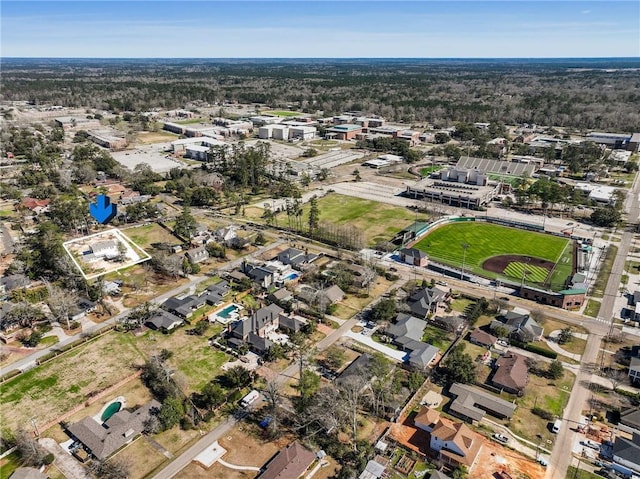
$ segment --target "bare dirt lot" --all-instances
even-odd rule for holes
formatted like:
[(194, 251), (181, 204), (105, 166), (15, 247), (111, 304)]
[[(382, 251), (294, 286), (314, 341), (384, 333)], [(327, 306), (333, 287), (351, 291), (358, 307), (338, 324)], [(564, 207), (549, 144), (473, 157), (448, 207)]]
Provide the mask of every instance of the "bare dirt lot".
[[(256, 428), (243, 424), (232, 429), (229, 434), (217, 442), (228, 451), (221, 459), (231, 464), (238, 465), (261, 467), (277, 453), (279, 449), (287, 445), (292, 440), (285, 438), (275, 441), (262, 439), (257, 436)], [(246, 479), (253, 478), (258, 474), (254, 471), (244, 471), (232, 470), (216, 462), (209, 470), (193, 462), (175, 478), (189, 479), (212, 478), (237, 479)]]
[(472, 477), (478, 479), (495, 479), (495, 473), (501, 471), (505, 471), (515, 478), (522, 477), (527, 477), (531, 479), (543, 479), (545, 476), (545, 470), (542, 466), (531, 460), (523, 456), (517, 452), (490, 441), (485, 441), (485, 444), (481, 450), (475, 465), (472, 471)]

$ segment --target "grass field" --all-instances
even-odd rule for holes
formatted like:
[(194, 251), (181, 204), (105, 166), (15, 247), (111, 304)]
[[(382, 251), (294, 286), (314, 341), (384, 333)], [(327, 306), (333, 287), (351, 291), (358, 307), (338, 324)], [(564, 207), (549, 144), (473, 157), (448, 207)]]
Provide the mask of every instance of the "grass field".
[(179, 239), (156, 223), (152, 223), (147, 225), (131, 228), (124, 230), (126, 235), (130, 238), (142, 248), (150, 248), (151, 244), (165, 242), (163, 243), (175, 244), (182, 243)]
[(262, 114), (269, 114), (284, 117), (294, 117), (302, 115), (304, 113), (292, 111), (276, 110), (272, 110), (270, 111), (263, 111)]
[[(424, 221), (424, 217), (416, 219), (416, 214), (408, 209), (374, 201), (331, 193), (317, 200), (320, 216), (320, 223), (329, 223), (354, 226), (364, 233), (365, 242), (370, 246), (382, 241), (390, 241), (400, 231), (415, 221)], [(304, 230), (308, 229), (308, 223), (309, 203), (303, 206), (303, 217), (302, 222)], [(278, 225), (287, 225), (287, 213), (280, 213), (278, 217)]]
[[(492, 257), (502, 255), (518, 255), (534, 257), (558, 263), (551, 277), (552, 288), (563, 288), (565, 279), (571, 274), (572, 267), (570, 241), (564, 238), (482, 222), (462, 222), (444, 225), (430, 233), (413, 246), (428, 253), (433, 260), (450, 265), (460, 267), (464, 258), (466, 270), (488, 277), (500, 277), (497, 273), (488, 272), (482, 268), (484, 261)], [(522, 268), (516, 276), (517, 262), (514, 266), (514, 278), (522, 278)], [(527, 282), (532, 282), (532, 278), (528, 277)], [(466, 254), (463, 245), (467, 244)]]
[(186, 328), (182, 328), (170, 335), (150, 331), (141, 336), (112, 332), (62, 355), (3, 384), (0, 390), (0, 423), (14, 430), (21, 424), (27, 424), (37, 410), (38, 423), (42, 424), (54, 419), (83, 401), (87, 398), (133, 373), (136, 365), (142, 365), (146, 359), (164, 349), (174, 352), (169, 362), (172, 368), (181, 374), (189, 392), (199, 389), (220, 372), (220, 367), (229, 356), (208, 346), (208, 337), (186, 335)]
[(179, 138), (179, 135), (171, 133), (166, 131), (150, 132), (138, 132), (136, 135), (136, 142), (144, 145), (149, 144), (174, 141)]

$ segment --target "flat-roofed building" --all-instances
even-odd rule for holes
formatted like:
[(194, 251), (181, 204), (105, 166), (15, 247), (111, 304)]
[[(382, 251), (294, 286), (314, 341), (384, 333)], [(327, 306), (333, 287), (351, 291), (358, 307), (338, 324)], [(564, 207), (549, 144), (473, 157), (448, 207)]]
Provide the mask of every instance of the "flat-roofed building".
[(477, 209), (481, 206), (487, 204), (500, 193), (500, 184), (472, 185), (459, 183), (452, 181), (440, 181), (426, 178), (408, 186), (404, 194), (405, 196), (416, 199), (422, 199), (470, 209)]
[(632, 134), (623, 134), (600, 132), (592, 132), (587, 135), (586, 139), (595, 143), (599, 144), (603, 144), (613, 148), (625, 149), (632, 138)]
[(88, 138), (93, 142), (103, 147), (114, 150), (118, 150), (126, 148), (127, 144), (126, 138), (118, 136), (116, 136), (114, 131), (110, 130), (88, 130)]
[(64, 116), (62, 117), (58, 117), (54, 119), (55, 125), (62, 128), (66, 131), (69, 130), (82, 129), (95, 128), (100, 126), (100, 121), (96, 119), (79, 116)]
[(327, 134), (327, 138), (335, 138), (339, 140), (350, 140), (355, 138), (357, 134), (362, 133), (363, 128), (359, 125), (351, 124), (338, 124), (326, 130)]

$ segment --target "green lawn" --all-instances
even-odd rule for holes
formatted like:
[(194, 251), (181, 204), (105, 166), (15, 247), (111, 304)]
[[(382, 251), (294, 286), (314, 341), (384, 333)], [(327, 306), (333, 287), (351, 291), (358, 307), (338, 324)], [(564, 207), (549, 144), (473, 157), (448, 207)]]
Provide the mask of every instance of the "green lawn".
[(279, 110), (273, 110), (271, 111), (265, 111), (261, 113), (264, 114), (269, 114), (284, 117), (294, 117), (299, 116), (304, 114), (300, 112), (291, 111)]
[(588, 299), (588, 302), (586, 307), (584, 311), (584, 315), (592, 317), (597, 317), (601, 306), (600, 302), (592, 299)]
[(440, 349), (441, 353), (444, 353), (451, 344), (452, 343), (453, 335), (445, 330), (432, 326), (427, 326), (424, 331), (422, 341), (432, 345)]
[[(387, 204), (338, 194), (331, 193), (317, 200), (320, 216), (320, 223), (331, 223), (337, 225), (348, 225), (354, 227), (363, 233), (365, 242), (370, 246), (382, 241), (390, 241), (400, 231), (415, 221), (425, 221), (424, 217), (416, 218), (416, 214), (408, 209)], [(308, 221), (309, 203), (303, 206), (302, 230), (308, 230)], [(278, 225), (282, 226), (287, 225), (288, 219), (286, 213), (282, 213), (277, 216)]]
[[(488, 277), (499, 277), (500, 275), (485, 270), (481, 267), (485, 260), (498, 255), (518, 255), (534, 257), (558, 263), (552, 275), (551, 286), (555, 289), (561, 289), (564, 285), (564, 280), (571, 274), (571, 255), (570, 240), (554, 236), (482, 222), (461, 222), (444, 225), (436, 229), (413, 246), (419, 249), (425, 251), (436, 261), (455, 266), (461, 266), (464, 258), (466, 270)], [(464, 244), (468, 245), (465, 253)]]

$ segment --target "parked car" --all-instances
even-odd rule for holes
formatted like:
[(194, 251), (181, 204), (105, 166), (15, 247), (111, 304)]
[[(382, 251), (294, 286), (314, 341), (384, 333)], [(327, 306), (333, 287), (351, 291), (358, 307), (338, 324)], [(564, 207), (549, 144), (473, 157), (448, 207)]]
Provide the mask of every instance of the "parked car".
[(492, 437), (496, 440), (503, 443), (507, 443), (509, 439), (508, 438), (508, 437), (504, 435), (499, 433), (495, 433)]
[(509, 345), (510, 344), (506, 341), (501, 339), (497, 341), (497, 344), (504, 347), (508, 347)]
[(537, 462), (544, 467), (547, 467), (548, 465), (548, 461), (544, 458), (540, 457)]
[(581, 445), (588, 447), (597, 451), (600, 451), (600, 445), (597, 443), (593, 441), (589, 440), (585, 440), (580, 442)]

